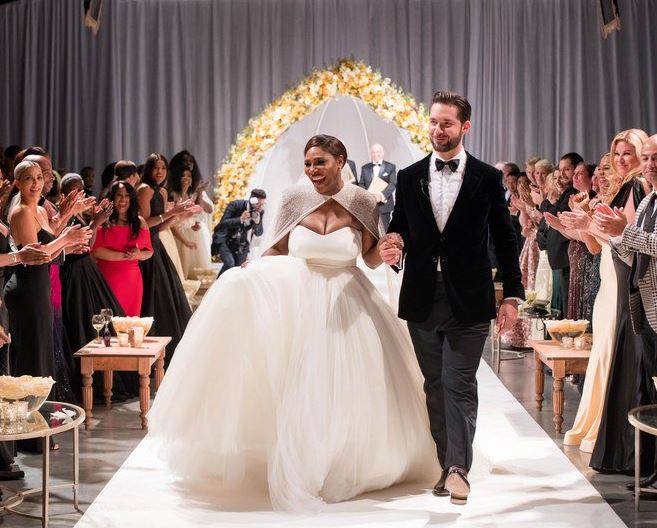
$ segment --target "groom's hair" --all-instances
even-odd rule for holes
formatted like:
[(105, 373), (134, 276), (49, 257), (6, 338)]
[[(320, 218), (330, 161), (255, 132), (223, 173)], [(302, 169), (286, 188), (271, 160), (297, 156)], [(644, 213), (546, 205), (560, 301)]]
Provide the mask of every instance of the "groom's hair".
[(304, 156), (308, 150), (314, 147), (318, 147), (330, 153), (335, 158), (342, 156), (345, 164), (348, 158), (346, 147), (339, 139), (333, 136), (322, 134), (311, 137), (304, 149)]
[(438, 103), (457, 107), (459, 120), (463, 123), (471, 119), (471, 106), (466, 97), (457, 93), (448, 91), (437, 91), (433, 96), (432, 105)]

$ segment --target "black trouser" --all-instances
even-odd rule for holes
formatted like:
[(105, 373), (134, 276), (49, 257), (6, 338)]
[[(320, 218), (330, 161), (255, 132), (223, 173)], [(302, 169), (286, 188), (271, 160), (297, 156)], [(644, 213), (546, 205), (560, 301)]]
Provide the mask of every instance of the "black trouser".
[(475, 433), (478, 403), (476, 374), (490, 326), (489, 320), (479, 323), (460, 323), (454, 318), (446, 294), (442, 277), (439, 272), (433, 307), (427, 320), (421, 323), (409, 322), (408, 326), (418, 361), (425, 380), (424, 387), (432, 435), (437, 447), (438, 458), (444, 470), (455, 464), (470, 470), (472, 463), (472, 445)]
[(245, 262), (248, 256), (249, 248), (247, 247), (240, 252), (231, 250), (225, 242), (223, 242), (218, 244), (218, 253), (223, 263), (223, 266), (219, 272), (219, 276), (232, 267), (239, 266)]
[[(645, 384), (645, 391), (646, 401), (641, 404), (657, 404), (657, 390), (652, 378), (657, 376), (657, 336), (650, 326), (644, 314), (643, 319), (643, 326), (642, 337), (643, 341), (642, 360), (643, 376), (642, 383)], [(645, 446), (647, 441), (652, 443), (655, 439), (651, 435), (647, 435), (642, 434), (642, 442)], [(657, 473), (657, 441), (655, 441), (654, 473)]]

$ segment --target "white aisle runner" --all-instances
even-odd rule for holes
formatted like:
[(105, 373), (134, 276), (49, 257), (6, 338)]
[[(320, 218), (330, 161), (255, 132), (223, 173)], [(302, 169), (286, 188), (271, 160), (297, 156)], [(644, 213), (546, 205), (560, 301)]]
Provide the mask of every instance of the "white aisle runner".
[(483, 361), (478, 373), (480, 402), (474, 466), (471, 473), (472, 493), (466, 506), (451, 505), (448, 498), (435, 498), (428, 490), (433, 484), (399, 486), (380, 492), (371, 493), (352, 501), (330, 505), (325, 513), (314, 515), (295, 515), (271, 511), (264, 503), (235, 506), (232, 511), (221, 511), (210, 502), (199, 501), (173, 485), (171, 476), (156, 456), (150, 439), (142, 441), (99, 495), (78, 524), (77, 528), (182, 527), (210, 526), (215, 527), (379, 527), (465, 526), (470, 527), (606, 527), (625, 526), (603, 499), (502, 384)]

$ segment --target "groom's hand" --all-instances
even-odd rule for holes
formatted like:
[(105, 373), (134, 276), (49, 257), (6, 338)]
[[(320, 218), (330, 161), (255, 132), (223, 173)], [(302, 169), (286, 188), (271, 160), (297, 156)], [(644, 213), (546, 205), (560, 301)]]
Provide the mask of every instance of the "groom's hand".
[(496, 321), (496, 330), (501, 334), (511, 329), (518, 315), (517, 305), (518, 306), (517, 300), (512, 299), (506, 299), (500, 305)]
[(402, 255), (403, 241), (398, 233), (390, 233), (383, 236), (378, 243), (378, 248), (381, 259), (384, 263), (392, 266), (398, 264), (401, 259)]

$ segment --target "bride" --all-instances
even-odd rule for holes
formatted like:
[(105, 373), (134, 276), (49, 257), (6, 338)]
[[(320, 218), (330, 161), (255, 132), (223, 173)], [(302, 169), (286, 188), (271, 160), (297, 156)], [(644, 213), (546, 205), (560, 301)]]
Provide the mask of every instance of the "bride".
[(305, 172), (312, 183), (290, 187), (283, 197), (273, 244), (261, 259), (228, 271), (212, 286), (190, 322), (172, 360), (149, 415), (149, 435), (159, 440), (159, 454), (182, 481), (206, 483), (219, 497), (223, 489), (251, 494), (256, 485), (266, 483), (273, 508), (294, 511), (319, 510), (324, 502), (341, 501), (406, 480), (428, 480), (439, 472), (421, 387), (421, 377), (407, 330), (355, 263), (360, 254), (370, 268), (382, 264), (376, 247), (380, 234), (377, 201), (369, 192), (343, 181), (340, 173), (348, 155), (340, 139), (325, 135), (311, 137), (305, 148)]

